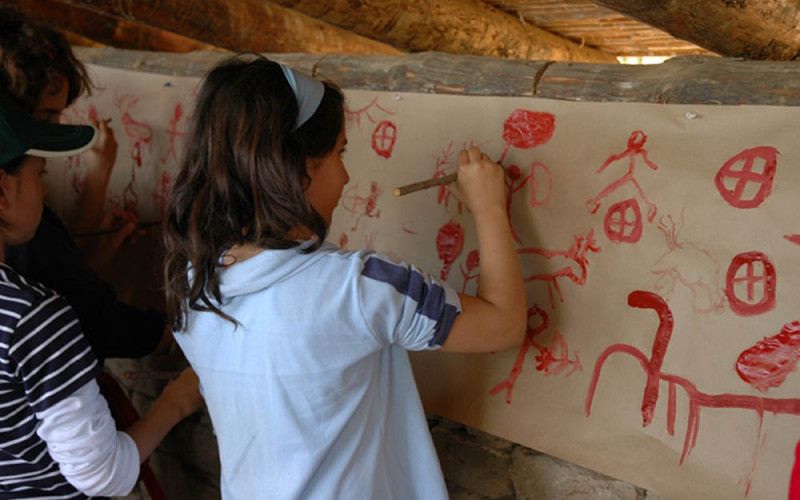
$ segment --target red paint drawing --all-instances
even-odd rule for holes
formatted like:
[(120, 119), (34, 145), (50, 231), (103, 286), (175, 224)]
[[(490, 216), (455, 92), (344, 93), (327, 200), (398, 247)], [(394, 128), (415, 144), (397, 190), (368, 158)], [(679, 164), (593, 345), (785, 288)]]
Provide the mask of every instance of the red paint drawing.
[(752, 476), (757, 464), (758, 453), (765, 440), (762, 427), (764, 413), (785, 414), (800, 416), (800, 399), (778, 399), (747, 395), (725, 394), (709, 394), (702, 392), (688, 379), (674, 375), (663, 373), (661, 369), (674, 326), (674, 317), (666, 302), (657, 294), (644, 291), (634, 291), (629, 294), (628, 303), (631, 307), (637, 308), (652, 309), (658, 314), (659, 324), (654, 340), (650, 357), (632, 345), (624, 344), (615, 344), (608, 347), (597, 357), (586, 399), (585, 410), (587, 417), (591, 415), (592, 406), (603, 365), (613, 353), (621, 353), (634, 357), (640, 364), (647, 377), (641, 407), (644, 427), (648, 426), (652, 421), (659, 395), (660, 382), (668, 383), (667, 420), (667, 430), (669, 435), (674, 435), (677, 409), (676, 399), (678, 387), (682, 388), (689, 398), (688, 421), (680, 463), (683, 464), (696, 444), (700, 425), (700, 410), (705, 407), (712, 408), (745, 409), (755, 411), (759, 418), (758, 434), (752, 465), (745, 474), (745, 496), (749, 493), (752, 481)]
[(171, 156), (177, 164), (178, 160), (178, 156), (175, 143), (177, 138), (181, 139), (181, 145), (186, 132), (178, 129), (178, 125), (183, 117), (183, 107), (180, 102), (176, 104), (174, 111), (173, 117), (170, 121), (170, 128), (166, 132), (169, 138), (170, 147), (165, 156), (160, 160), (164, 165)]
[[(371, 250), (375, 251), (379, 251), (376, 246), (376, 242), (378, 234), (378, 230), (371, 232), (365, 236), (365, 247)], [(384, 251), (382, 252), (396, 262), (402, 262), (402, 259), (398, 255), (391, 251)]]
[[(453, 158), (454, 152), (453, 150), (454, 144), (452, 140), (448, 145), (446, 149), (442, 149), (441, 156), (433, 155), (435, 162), (435, 168), (433, 178), (438, 178), (445, 177), (457, 170), (457, 163)], [(437, 204), (444, 205), (445, 209), (449, 211), (449, 203), (451, 194), (445, 185), (438, 186), (437, 195)], [(462, 203), (457, 200), (457, 212), (461, 215), (463, 208)]]
[(611, 206), (606, 213), (604, 220), (604, 231), (609, 240), (615, 243), (637, 243), (641, 238), (643, 227), (641, 212), (638, 202), (632, 198), (617, 203)]
[(391, 157), (397, 138), (397, 127), (393, 122), (386, 120), (379, 122), (372, 134), (372, 148), (377, 155), (387, 159)]
[[(505, 184), (507, 189), (506, 200), (506, 212), (511, 222), (511, 207), (513, 195), (530, 183), (530, 206), (535, 208), (546, 205), (550, 198), (552, 193), (552, 177), (548, 168), (539, 162), (534, 162), (531, 167), (530, 174), (523, 178), (520, 168), (516, 165), (512, 165), (505, 170)], [(545, 186), (540, 193), (540, 187), (536, 176), (538, 171), (544, 176)], [(515, 241), (522, 243), (513, 225), (510, 223), (512, 235)]]
[(716, 174), (714, 182), (720, 194), (731, 206), (744, 209), (758, 207), (766, 198), (771, 193), (773, 181), (776, 173), (778, 149), (770, 146), (761, 146), (742, 151), (728, 160)]
[(684, 223), (682, 211), (679, 227), (671, 216), (661, 217), (657, 228), (664, 234), (668, 250), (656, 263), (651, 272), (658, 277), (654, 290), (668, 301), (671, 297), (677, 284), (689, 289), (692, 296), (692, 310), (697, 313), (724, 312), (726, 301), (720, 263), (710, 252), (689, 241), (679, 241), (679, 235)]
[(461, 292), (466, 293), (467, 286), (470, 281), (479, 279), (479, 273), (478, 271), (480, 263), (479, 250), (472, 250), (467, 254), (466, 263), (466, 269), (463, 263), (460, 266), (461, 273), (464, 280)]
[[(526, 282), (537, 280), (547, 282), (548, 290), (551, 307), (555, 308), (555, 299), (554, 292), (558, 295), (559, 301), (563, 303), (563, 296), (557, 279), (566, 278), (580, 286), (584, 285), (587, 279), (589, 262), (588, 257), (589, 252), (600, 252), (601, 248), (595, 241), (593, 228), (584, 236), (575, 235), (573, 244), (567, 250), (550, 250), (535, 248), (522, 248), (517, 250), (518, 255), (522, 256), (529, 255), (536, 255), (544, 257), (549, 261), (551, 266), (555, 264), (557, 269), (553, 271), (535, 274), (525, 277)], [(543, 265), (524, 265), (523, 269), (541, 269)]]
[[(539, 354), (534, 357), (537, 362), (536, 371), (543, 371), (546, 376), (557, 376), (569, 368), (565, 376), (569, 376), (582, 368), (577, 351), (573, 353), (575, 359), (569, 359), (569, 351), (566, 341), (559, 332), (555, 331), (549, 346), (538, 343), (535, 337), (545, 332), (549, 326), (549, 315), (543, 310), (535, 305), (528, 309), (528, 321), (526, 338), (518, 353), (508, 377), (490, 390), (490, 395), (495, 395), (504, 391), (506, 395), (506, 403), (511, 404), (513, 390), (519, 376), (522, 372), (526, 356), (531, 347), (535, 348)], [(536, 326), (532, 327), (530, 323), (533, 317), (540, 318)]]
[(136, 169), (141, 167), (143, 163), (144, 148), (150, 148), (153, 137), (153, 132), (152, 127), (142, 122), (136, 121), (129, 112), (137, 104), (138, 99), (128, 94), (120, 95), (115, 92), (113, 100), (115, 104), (122, 114), (121, 120), (126, 134), (129, 141), (128, 150), (133, 162), (131, 173), (131, 179), (123, 192), (123, 201), (125, 209), (135, 213), (138, 205), (138, 196), (135, 190)]
[(551, 113), (528, 111), (530, 110), (517, 109), (511, 113), (504, 123), (503, 132), (503, 139), (505, 143), (504, 150), (498, 162), (501, 163), (505, 160), (506, 155), (512, 146), (522, 149), (529, 149), (548, 142), (551, 138), (554, 132), (555, 124), (555, 117)]
[(779, 333), (769, 338), (765, 338), (741, 353), (736, 362), (736, 371), (743, 380), (761, 392), (765, 393), (770, 389), (781, 385), (789, 374), (796, 371), (798, 360), (800, 356), (800, 321), (794, 321), (784, 325)]
[(800, 234), (794, 234), (792, 235), (784, 235), (784, 238), (788, 241), (797, 245), (800, 245)]
[(360, 131), (361, 129), (361, 118), (365, 116), (370, 123), (377, 123), (378, 119), (371, 115), (377, 111), (385, 114), (392, 115), (396, 113), (381, 106), (378, 102), (378, 97), (376, 96), (368, 105), (356, 110), (345, 110), (346, 121), (355, 121)]
[(733, 258), (727, 271), (725, 292), (732, 311), (741, 316), (750, 316), (764, 313), (773, 309), (776, 301), (776, 270), (771, 260), (766, 254), (756, 251), (741, 253)]
[(161, 180), (160, 182), (152, 194), (153, 199), (157, 202), (159, 208), (160, 218), (164, 216), (166, 209), (167, 200), (171, 190), (171, 177), (169, 173), (163, 172), (161, 176)]
[(346, 190), (341, 197), (341, 201), (342, 207), (354, 217), (355, 221), (351, 231), (356, 231), (359, 223), (363, 217), (376, 218), (380, 218), (380, 210), (376, 210), (378, 199), (383, 192), (377, 181), (372, 181), (370, 185), (370, 193), (364, 198), (358, 194), (359, 186), (358, 182)]
[(464, 244), (464, 232), (463, 228), (458, 222), (451, 220), (439, 229), (436, 239), (436, 248), (438, 253), (439, 259), (443, 261), (443, 266), (440, 276), (443, 281), (447, 279), (452, 265), (462, 253)]
[(634, 186), (640, 199), (647, 207), (647, 219), (650, 223), (655, 217), (658, 207), (646, 197), (643, 189), (635, 177), (636, 158), (640, 155), (645, 164), (655, 171), (659, 167), (650, 160), (644, 146), (647, 140), (646, 134), (640, 130), (635, 130), (629, 137), (626, 150), (622, 153), (610, 156), (606, 160), (597, 171), (598, 174), (604, 171), (611, 163), (628, 158), (628, 169), (624, 175), (604, 188), (593, 198), (587, 200), (586, 206), (590, 213), (596, 213), (600, 207), (602, 199), (629, 183)]

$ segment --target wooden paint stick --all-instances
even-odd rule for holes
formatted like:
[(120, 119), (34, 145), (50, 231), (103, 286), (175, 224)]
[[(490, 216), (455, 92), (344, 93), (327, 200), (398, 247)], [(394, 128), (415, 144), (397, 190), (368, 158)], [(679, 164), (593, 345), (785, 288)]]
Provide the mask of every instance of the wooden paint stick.
[(457, 173), (453, 173), (446, 176), (429, 179), (394, 188), (393, 193), (394, 197), (397, 197), (421, 190), (427, 189), (431, 187), (438, 186), (456, 181), (457, 177)]

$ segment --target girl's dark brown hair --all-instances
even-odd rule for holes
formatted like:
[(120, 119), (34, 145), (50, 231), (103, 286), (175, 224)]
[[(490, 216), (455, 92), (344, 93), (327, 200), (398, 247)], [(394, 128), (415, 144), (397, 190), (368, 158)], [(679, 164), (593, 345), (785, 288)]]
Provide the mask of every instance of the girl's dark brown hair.
[(32, 114), (44, 90), (60, 91), (61, 77), (65, 78), (68, 85), (67, 105), (71, 104), (78, 95), (91, 91), (92, 85), (84, 65), (75, 57), (68, 42), (63, 35), (43, 25), (30, 20), (21, 14), (8, 8), (0, 8), (0, 90), (5, 91), (22, 106), (25, 111)]
[(162, 227), (166, 253), (164, 267), (167, 311), (175, 331), (183, 329), (189, 309), (211, 311), (231, 321), (215, 304), (221, 300), (217, 273), (222, 253), (233, 245), (247, 243), (270, 249), (287, 249), (299, 245), (290, 235), (294, 229), (306, 228), (316, 236), (315, 244), (303, 251), (315, 251), (326, 238), (328, 229), (324, 219), (311, 205), (304, 194), (310, 180), (307, 171), (307, 160), (324, 157), (333, 150), (343, 126), (344, 102), (341, 90), (325, 82), (325, 92), (318, 109), (300, 128), (294, 130), (298, 109), (297, 100), (279, 65), (258, 55), (237, 56), (217, 66), (205, 77), (195, 105), (186, 139), (186, 145), (168, 202)]

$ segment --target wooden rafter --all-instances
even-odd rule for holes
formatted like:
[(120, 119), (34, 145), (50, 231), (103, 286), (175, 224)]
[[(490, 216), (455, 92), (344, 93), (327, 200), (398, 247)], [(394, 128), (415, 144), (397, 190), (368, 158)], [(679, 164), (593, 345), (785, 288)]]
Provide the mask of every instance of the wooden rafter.
[(373, 54), (401, 54), (402, 52), (388, 45), (368, 39), (324, 23), (299, 13), (264, 0), (141, 0), (121, 2), (104, 0), (56, 0), (60, 3), (92, 11), (99, 14), (147, 25), (233, 51), (282, 52), (303, 52), (313, 54), (338, 53)]
[(615, 10), (662, 30), (678, 38), (683, 39), (724, 56), (761, 60), (796, 60), (800, 55), (800, 4), (794, 0), (661, 0), (656, 2), (649, 0), (592, 0), (593, 2)]
[(0, 5), (12, 8), (43, 24), (56, 27), (67, 34), (71, 43), (85, 45), (94, 42), (119, 48), (173, 52), (187, 52), (195, 50), (212, 50), (214, 46), (173, 33), (137, 23), (107, 16), (52, 0), (0, 0)]
[(593, 48), (584, 47), (564, 38), (522, 22), (517, 18), (477, 0), (374, 0), (357, 2), (346, 0), (275, 0), (282, 5), (367, 37), (414, 51), (437, 51), (460, 54), (487, 55), (518, 59), (599, 62), (616, 62), (615, 55)]

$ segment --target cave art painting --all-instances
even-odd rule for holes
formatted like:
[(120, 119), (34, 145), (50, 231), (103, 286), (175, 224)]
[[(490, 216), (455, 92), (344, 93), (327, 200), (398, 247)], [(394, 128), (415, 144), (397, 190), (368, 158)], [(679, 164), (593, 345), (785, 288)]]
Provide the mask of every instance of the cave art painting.
[[(546, 282), (548, 288), (548, 292), (551, 308), (556, 308), (556, 294), (559, 302), (565, 301), (558, 280), (564, 278), (579, 286), (583, 286), (588, 278), (589, 252), (596, 253), (601, 252), (601, 248), (594, 239), (594, 229), (590, 229), (585, 235), (573, 235), (573, 245), (563, 250), (558, 250), (535, 248), (518, 248), (517, 253), (523, 260), (523, 269), (532, 270), (538, 270), (554, 268), (552, 271), (538, 272), (524, 276), (525, 282), (538, 281)], [(541, 256), (548, 262), (531, 263), (529, 257)]]
[[(603, 367), (612, 355), (618, 353), (634, 357), (640, 364), (647, 377), (642, 399), (641, 410), (644, 428), (652, 422), (660, 392), (660, 383), (667, 383), (667, 433), (674, 437), (677, 408), (677, 389), (682, 388), (688, 398), (688, 418), (680, 464), (684, 463), (697, 443), (700, 426), (700, 409), (705, 408), (750, 410), (755, 412), (759, 419), (756, 443), (751, 466), (744, 473), (742, 480), (745, 497), (749, 493), (752, 483), (752, 476), (757, 466), (758, 454), (766, 439), (766, 431), (763, 425), (764, 413), (783, 414), (800, 416), (800, 398), (771, 398), (741, 394), (710, 394), (702, 392), (691, 380), (681, 376), (665, 373), (661, 369), (675, 324), (675, 319), (666, 301), (656, 293), (644, 291), (632, 291), (628, 297), (628, 305), (634, 308), (651, 309), (659, 316), (659, 324), (654, 339), (650, 357), (632, 345), (620, 343), (611, 345), (601, 352), (595, 363), (585, 403), (585, 413), (589, 418)], [(797, 357), (797, 323), (793, 322), (785, 327), (773, 342), (762, 342), (741, 356), (738, 363), (754, 366), (775, 364), (769, 369), (780, 376), (762, 379), (762, 388), (767, 388), (770, 384), (781, 382), (788, 369), (795, 366)], [(773, 354), (775, 343), (785, 346), (779, 354)]]
[[(526, 336), (508, 376), (489, 391), (492, 396), (505, 391), (506, 404), (511, 404), (513, 391), (517, 380), (523, 370), (524, 363), (529, 350), (533, 348), (539, 353), (534, 356), (537, 363), (536, 370), (541, 371), (547, 376), (555, 376), (563, 373), (568, 377), (577, 371), (583, 369), (577, 351), (573, 353), (574, 357), (570, 360), (569, 349), (566, 341), (559, 331), (554, 332), (549, 346), (542, 343), (536, 338), (549, 329), (549, 315), (535, 304), (528, 309), (528, 318)], [(536, 326), (531, 326), (531, 318), (538, 318)]]
[(770, 195), (777, 168), (777, 157), (779, 152), (776, 148), (769, 146), (760, 146), (742, 151), (731, 158), (720, 168), (715, 177), (714, 182), (722, 198), (732, 206), (741, 209), (748, 209), (757, 207)]
[(684, 224), (684, 214), (681, 210), (680, 224), (676, 224), (671, 215), (661, 217), (657, 228), (664, 234), (668, 251), (659, 258), (651, 272), (658, 276), (654, 290), (668, 301), (679, 284), (691, 291), (692, 303), (692, 310), (697, 313), (721, 312), (725, 311), (726, 299), (719, 261), (709, 251), (700, 247), (693, 242), (680, 239), (679, 234)]
[(644, 147), (648, 137), (642, 130), (636, 130), (630, 134), (627, 144), (627, 149), (622, 153), (609, 156), (595, 173), (600, 174), (613, 163), (628, 158), (628, 164), (627, 171), (620, 177), (606, 186), (594, 197), (586, 201), (586, 206), (590, 213), (596, 213), (600, 208), (602, 200), (618, 190), (627, 184), (633, 185), (637, 192), (640, 200), (647, 208), (647, 221), (652, 223), (657, 211), (657, 205), (647, 198), (642, 187), (636, 179), (635, 173), (637, 157), (641, 157), (642, 161), (653, 170), (657, 170), (658, 166), (649, 159), (647, 151)]

